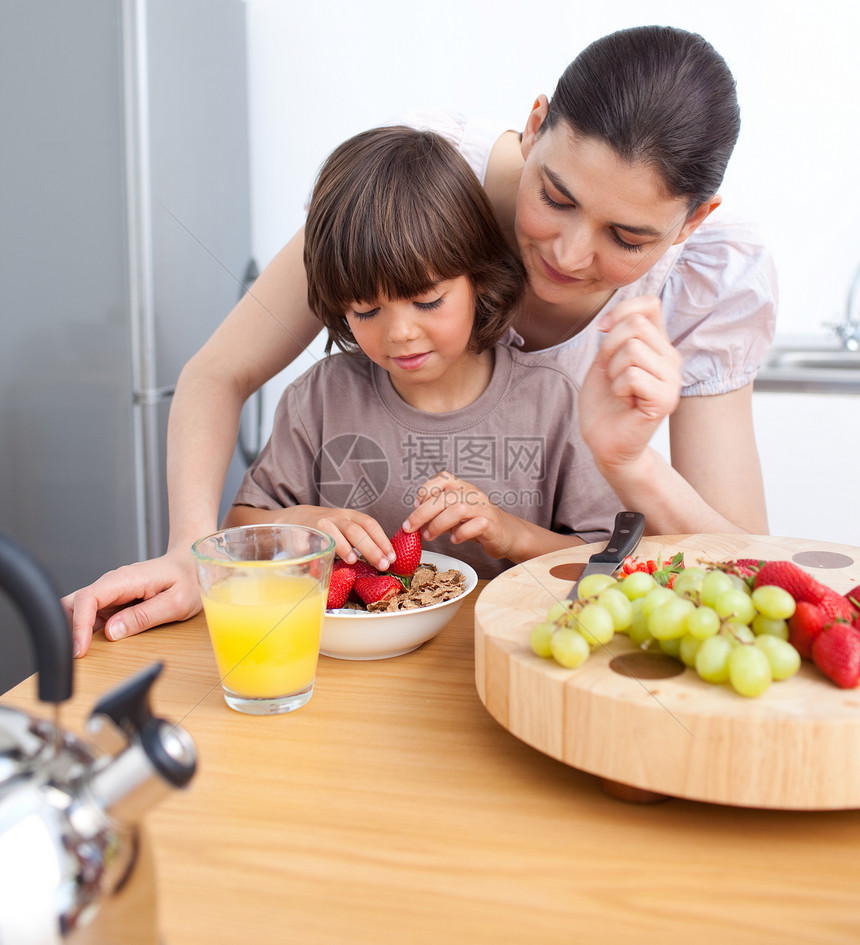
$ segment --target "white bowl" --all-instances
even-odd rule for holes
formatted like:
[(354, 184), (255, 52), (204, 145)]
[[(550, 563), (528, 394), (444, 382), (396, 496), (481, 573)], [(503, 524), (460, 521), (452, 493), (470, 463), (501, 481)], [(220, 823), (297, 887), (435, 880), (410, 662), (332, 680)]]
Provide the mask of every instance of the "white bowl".
[(436, 565), (439, 572), (455, 568), (465, 576), (464, 590), (458, 597), (425, 607), (406, 611), (373, 613), (351, 610), (330, 611), (325, 614), (321, 635), (320, 653), (326, 656), (351, 660), (371, 660), (391, 658), (411, 652), (440, 632), (456, 614), (465, 598), (477, 585), (478, 575), (470, 566), (452, 557), (431, 552), (423, 552), (421, 562)]

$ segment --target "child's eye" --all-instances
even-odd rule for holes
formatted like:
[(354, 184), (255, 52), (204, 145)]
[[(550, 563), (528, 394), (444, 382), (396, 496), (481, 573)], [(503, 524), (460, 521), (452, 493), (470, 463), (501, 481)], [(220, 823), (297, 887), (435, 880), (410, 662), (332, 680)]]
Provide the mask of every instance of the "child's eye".
[(379, 312), (379, 308), (375, 307), (365, 311), (353, 310), (351, 315), (359, 320), (366, 320), (371, 318)]
[(428, 302), (422, 301), (415, 301), (414, 303), (420, 310), (429, 311), (437, 308), (443, 303), (444, 296), (441, 296), (436, 299)]

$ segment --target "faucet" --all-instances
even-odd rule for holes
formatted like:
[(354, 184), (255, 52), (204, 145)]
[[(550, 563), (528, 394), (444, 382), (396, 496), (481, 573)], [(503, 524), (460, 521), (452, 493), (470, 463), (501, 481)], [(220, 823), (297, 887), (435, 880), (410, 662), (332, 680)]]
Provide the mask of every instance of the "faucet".
[(844, 319), (838, 323), (831, 323), (830, 326), (839, 338), (846, 350), (854, 352), (860, 350), (860, 314), (855, 303), (855, 297), (860, 289), (860, 266), (858, 266), (851, 282), (847, 298)]

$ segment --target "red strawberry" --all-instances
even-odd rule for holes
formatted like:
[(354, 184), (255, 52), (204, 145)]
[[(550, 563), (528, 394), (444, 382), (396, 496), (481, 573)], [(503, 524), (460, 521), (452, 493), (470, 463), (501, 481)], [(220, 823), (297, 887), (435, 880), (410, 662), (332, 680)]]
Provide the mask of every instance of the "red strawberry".
[(860, 682), (860, 634), (849, 624), (838, 622), (832, 624), (815, 638), (812, 648), (813, 660), (819, 669), (841, 688), (855, 688)]
[(806, 571), (791, 562), (785, 561), (765, 561), (755, 576), (754, 586), (773, 585), (784, 589), (789, 592), (796, 601), (807, 601), (813, 603), (817, 603), (819, 599), (818, 584)]
[(395, 576), (388, 574), (377, 574), (357, 577), (353, 588), (357, 594), (366, 605), (391, 598), (403, 589), (403, 585)]
[(343, 563), (342, 566), (347, 568), (353, 572), (357, 578), (362, 576), (375, 575), (381, 573), (373, 565), (362, 559), (358, 559), (354, 563), (350, 564)]
[(821, 633), (829, 621), (823, 611), (815, 604), (805, 601), (799, 601), (796, 605), (795, 614), (788, 619), (789, 635), (789, 640), (803, 659), (812, 660), (812, 647), (814, 639)]
[(852, 605), (857, 613), (860, 614), (860, 585), (857, 585), (856, 587), (846, 593), (844, 596)]
[(797, 602), (804, 601), (816, 604), (823, 609), (826, 615), (832, 619), (852, 621), (854, 613), (849, 601), (837, 592), (815, 579), (799, 566), (787, 561), (769, 561), (763, 563), (754, 580), (754, 586), (771, 585), (779, 586), (791, 593)]
[(845, 621), (850, 623), (857, 614), (852, 605), (846, 598), (829, 588), (825, 588), (829, 593), (823, 594), (818, 604), (830, 618)]
[(356, 579), (355, 571), (343, 564), (340, 566), (336, 566), (332, 572), (327, 599), (326, 608), (331, 609), (341, 608), (348, 599)]
[[(356, 579), (363, 576), (372, 576), (377, 575), (381, 572), (370, 564), (362, 559), (358, 559), (357, 561), (351, 564), (342, 563), (344, 567), (349, 569), (354, 574)], [(355, 602), (361, 602), (353, 584), (353, 588), (348, 598)]]
[(745, 579), (754, 577), (765, 562), (759, 559), (745, 558), (733, 560), (730, 564), (730, 571)]
[(390, 573), (405, 577), (411, 576), (415, 571), (421, 559), (422, 544), (420, 532), (407, 533), (400, 527), (390, 539), (396, 555), (396, 559), (389, 567)]

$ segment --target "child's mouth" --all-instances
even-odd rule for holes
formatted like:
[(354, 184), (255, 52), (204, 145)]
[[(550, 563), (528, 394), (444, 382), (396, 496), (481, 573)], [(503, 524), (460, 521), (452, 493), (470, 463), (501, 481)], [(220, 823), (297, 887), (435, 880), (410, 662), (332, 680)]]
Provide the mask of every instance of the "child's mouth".
[(396, 357), (392, 357), (392, 361), (400, 368), (407, 371), (411, 371), (416, 370), (424, 365), (431, 355), (431, 352), (423, 352), (423, 353), (405, 356)]

